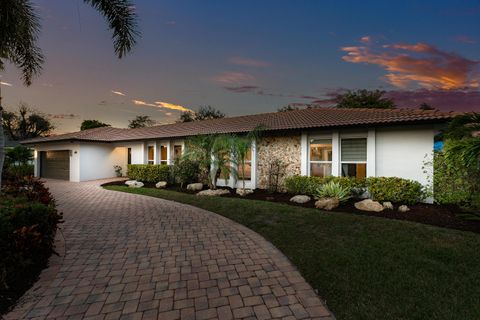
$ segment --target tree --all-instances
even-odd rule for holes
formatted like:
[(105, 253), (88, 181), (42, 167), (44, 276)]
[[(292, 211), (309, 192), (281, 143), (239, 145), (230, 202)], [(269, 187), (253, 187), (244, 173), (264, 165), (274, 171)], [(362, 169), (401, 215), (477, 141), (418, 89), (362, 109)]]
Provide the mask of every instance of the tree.
[(142, 116), (138, 115), (140, 116), (136, 116), (136, 118), (132, 120), (129, 120), (129, 124), (128, 127), (133, 129), (134, 128), (141, 128), (148, 127), (152, 126), (156, 124), (156, 121), (152, 120), (149, 116), (146, 115)]
[(3, 122), (5, 129), (5, 133), (9, 136), (11, 140), (19, 141), (48, 135), (54, 128), (54, 127), (48, 118), (41, 113), (30, 108), (24, 103), (20, 103), (17, 112), (13, 112), (5, 111), (3, 114)]
[[(25, 85), (29, 86), (34, 76), (40, 73), (44, 59), (41, 49), (37, 45), (40, 28), (39, 18), (35, 11), (38, 7), (33, 4), (31, 0), (1, 0), (0, 5), (0, 71), (3, 71), (6, 60), (21, 70), (22, 78)], [(84, 0), (85, 3), (90, 5), (105, 17), (113, 34), (114, 50), (119, 59), (123, 57), (133, 48), (139, 35), (137, 29), (137, 20), (132, 3), (128, 0)], [(1, 120), (3, 111), (0, 91), (0, 187), (1, 185), (1, 176), (5, 154), (5, 139)]]
[(111, 127), (111, 125), (109, 124), (107, 124), (97, 120), (84, 120), (81, 124), (80, 131), (96, 128), (105, 127)]
[(6, 154), (6, 158), (7, 166), (10, 165), (24, 165), (29, 164), (27, 163), (33, 159), (33, 157), (32, 150), (26, 147), (19, 145), (9, 150)]
[(277, 109), (277, 112), (284, 112), (296, 110), (299, 110), (299, 108), (291, 105), (286, 105), (288, 106), (281, 107)]
[(445, 153), (447, 161), (456, 162), (461, 162), (466, 167), (480, 171), (480, 136), (478, 136), (478, 132), (480, 132), (480, 113), (472, 113), (474, 112), (458, 116), (450, 122), (445, 136), (446, 140), (445, 149)]
[(184, 111), (180, 116), (178, 121), (176, 122), (188, 122), (205, 120), (223, 118), (225, 117), (225, 114), (219, 110), (216, 109), (209, 105), (207, 106), (200, 106), (200, 107), (197, 112), (188, 111)]
[(424, 102), (420, 104), (418, 108), (418, 109), (426, 111), (431, 110), (436, 110), (435, 108)]
[(337, 108), (364, 108), (387, 109), (391, 109), (395, 108), (395, 104), (392, 99), (383, 97), (386, 91), (376, 90), (370, 91), (372, 90), (360, 89), (362, 90), (350, 91), (350, 90), (345, 93), (337, 95), (336, 100), (337, 104), (336, 105)]

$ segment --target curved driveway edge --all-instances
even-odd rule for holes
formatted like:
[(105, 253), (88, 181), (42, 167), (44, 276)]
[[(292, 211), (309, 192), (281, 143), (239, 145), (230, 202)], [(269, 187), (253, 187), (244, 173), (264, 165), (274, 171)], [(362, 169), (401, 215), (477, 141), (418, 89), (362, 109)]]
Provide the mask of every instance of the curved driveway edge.
[(49, 179), (47, 184), (56, 199), (65, 221), (57, 237), (57, 251), (62, 255), (52, 257), (48, 268), (43, 271), (38, 282), (24, 296), (14, 310), (6, 315), (6, 319), (232, 319), (334, 319), (331, 314), (289, 260), (270, 243), (251, 230), (217, 214), (187, 205), (156, 198), (106, 190), (100, 187), (101, 181), (74, 183)]

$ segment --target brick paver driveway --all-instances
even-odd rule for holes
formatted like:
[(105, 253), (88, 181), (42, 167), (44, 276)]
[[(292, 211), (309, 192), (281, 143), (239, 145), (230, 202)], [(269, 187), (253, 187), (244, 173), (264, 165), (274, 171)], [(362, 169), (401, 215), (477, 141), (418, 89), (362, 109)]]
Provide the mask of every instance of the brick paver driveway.
[(58, 250), (61, 256), (51, 258), (50, 267), (43, 272), (39, 281), (23, 298), (19, 305), (7, 315), (7, 319), (39, 318), (76, 319), (228, 319), (234, 318), (267, 319), (304, 319), (311, 318), (332, 319), (331, 315), (311, 288), (286, 258), (271, 244), (254, 232), (232, 221), (210, 212), (186, 205), (155, 198), (105, 190), (100, 187), (100, 181), (77, 183), (49, 180), (48, 184), (64, 214), (65, 222), (58, 237)]

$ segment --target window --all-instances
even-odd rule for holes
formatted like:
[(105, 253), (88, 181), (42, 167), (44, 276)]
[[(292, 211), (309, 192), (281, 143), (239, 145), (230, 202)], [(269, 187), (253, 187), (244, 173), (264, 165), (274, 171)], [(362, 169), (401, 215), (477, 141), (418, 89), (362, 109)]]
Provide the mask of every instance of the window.
[(309, 147), (310, 149), (310, 162), (309, 164), (310, 176), (326, 177), (332, 175), (332, 139), (311, 139)]
[(252, 150), (250, 149), (249, 148), (245, 156), (245, 164), (243, 165), (239, 165), (238, 170), (239, 180), (251, 180), (252, 160)]
[(160, 148), (160, 163), (162, 164), (166, 164), (168, 163), (167, 154), (167, 147), (162, 145)]
[(366, 178), (367, 148), (367, 138), (355, 138), (353, 139), (341, 139), (341, 166), (342, 176), (354, 177), (359, 178)]
[(132, 164), (132, 150), (131, 148), (127, 148), (127, 164)]
[(174, 158), (173, 156), (174, 160), (175, 160), (180, 158), (182, 154), (182, 145), (174, 145)]
[(148, 162), (146, 163), (150, 164), (154, 164), (155, 155), (153, 154), (155, 153), (154, 150), (154, 146), (148, 146), (147, 150), (148, 156)]

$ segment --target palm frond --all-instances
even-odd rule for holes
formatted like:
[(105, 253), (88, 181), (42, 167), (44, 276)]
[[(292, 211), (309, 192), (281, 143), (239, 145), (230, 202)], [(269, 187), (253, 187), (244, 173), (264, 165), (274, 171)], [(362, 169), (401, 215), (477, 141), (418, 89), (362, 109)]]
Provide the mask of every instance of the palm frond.
[(131, 51), (133, 47), (136, 43), (136, 39), (140, 34), (137, 28), (137, 16), (135, 12), (135, 8), (129, 0), (84, 0), (84, 2), (90, 5), (100, 12), (107, 20), (110, 28), (113, 32), (114, 47), (116, 55), (120, 58), (124, 57), (127, 53)]
[(30, 0), (2, 0), (0, 3), (0, 68), (3, 68), (3, 60), (8, 60), (21, 69), (23, 81), (26, 85), (30, 85), (34, 76), (40, 73), (44, 59), (40, 48), (36, 45), (40, 29), (39, 19)]

